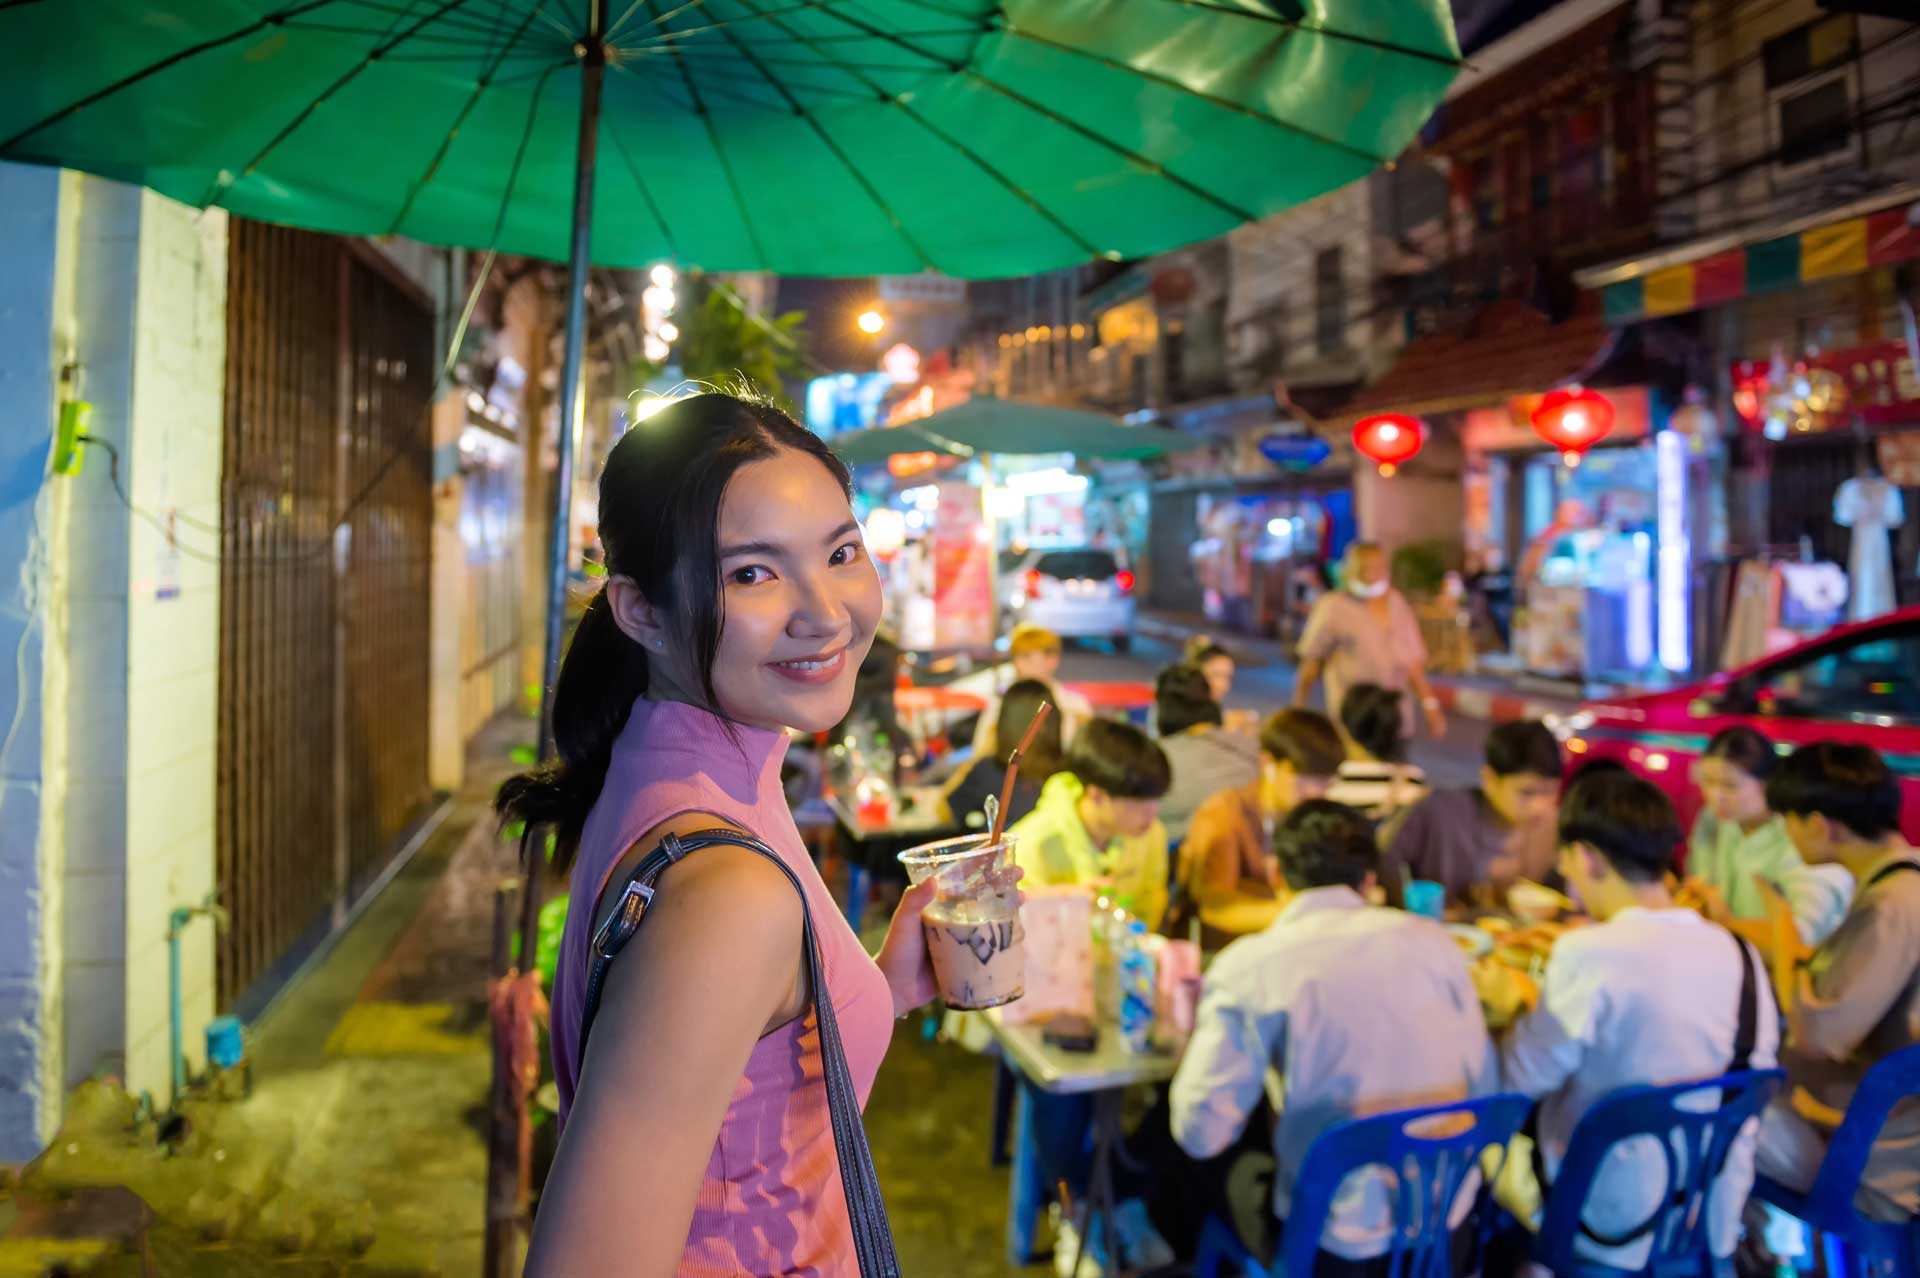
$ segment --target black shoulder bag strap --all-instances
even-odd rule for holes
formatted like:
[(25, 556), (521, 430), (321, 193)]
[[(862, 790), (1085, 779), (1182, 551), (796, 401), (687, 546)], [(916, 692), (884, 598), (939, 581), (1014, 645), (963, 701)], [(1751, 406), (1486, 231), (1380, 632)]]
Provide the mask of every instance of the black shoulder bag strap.
[[(1742, 977), (1737, 1029), (1729, 1073), (1745, 1072), (1751, 1068), (1751, 1058), (1757, 1043), (1758, 1019), (1758, 982), (1755, 974), (1756, 952), (1744, 939), (1729, 930), (1728, 934), (1734, 942), (1741, 966)], [(1723, 1093), (1723, 1103), (1732, 1098), (1731, 1093)]]
[(819, 1033), (831, 1123), (861, 1278), (899, 1278), (899, 1266), (867, 1139), (827, 984), (810, 906), (799, 879), (778, 853), (759, 840), (732, 830), (713, 829), (681, 837), (670, 834), (631, 871), (615, 910), (592, 937), (577, 1064), (583, 1069), (587, 1039), (595, 1019), (608, 968), (636, 931), (655, 894), (654, 880), (669, 866), (695, 851), (721, 844), (743, 847), (765, 857), (783, 872), (799, 894), (803, 910), (805, 959)]
[(1862, 893), (1888, 878), (1903, 871), (1911, 871), (1920, 872), (1920, 863), (1910, 859), (1901, 859), (1885, 866), (1872, 876), (1860, 889)]
[[(1734, 942), (1741, 967), (1741, 988), (1739, 998), (1738, 1020), (1729, 1073), (1743, 1072), (1751, 1068), (1751, 1057), (1757, 1044), (1759, 987), (1756, 975), (1757, 952), (1743, 939), (1729, 930), (1727, 934)], [(1579, 1225), (1581, 1234), (1598, 1245), (1611, 1248), (1624, 1247), (1653, 1231), (1667, 1208), (1663, 1206), (1638, 1227), (1617, 1235), (1604, 1235), (1590, 1227), (1583, 1217)], [(1537, 1107), (1529, 1116), (1525, 1130), (1535, 1140), (1534, 1165), (1537, 1182), (1544, 1190), (1547, 1185), (1543, 1160), (1534, 1126), (1538, 1111)], [(1730, 1103), (1736, 1096), (1735, 1091), (1722, 1089), (1722, 1104)]]

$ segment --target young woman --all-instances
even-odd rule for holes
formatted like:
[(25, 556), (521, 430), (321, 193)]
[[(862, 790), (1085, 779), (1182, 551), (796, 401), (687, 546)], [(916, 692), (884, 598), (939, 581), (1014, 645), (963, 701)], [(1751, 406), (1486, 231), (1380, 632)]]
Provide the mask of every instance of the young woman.
[(880, 583), (848, 504), (849, 473), (818, 439), (771, 405), (710, 393), (679, 401), (620, 438), (600, 480), (600, 522), (609, 578), (578, 626), (558, 678), (553, 712), (558, 764), (508, 781), (497, 800), (501, 816), (556, 832), (555, 865), (572, 869), (571, 907), (552, 999), (552, 1036), (563, 1129), (524, 1271), (533, 1278), (600, 1273), (652, 1278), (806, 1273), (855, 1278), (858, 1263), (835, 1148), (803, 954), (802, 901), (779, 866), (744, 848), (714, 845), (665, 870), (642, 925), (608, 972), (584, 1060), (579, 1054), (590, 936), (612, 912), (627, 871), (666, 837), (726, 826), (768, 842), (804, 887), (854, 1084), (864, 1104), (897, 1018), (934, 992), (919, 919), (927, 891), (905, 894), (876, 962), (843, 920), (801, 843), (778, 783), (788, 728), (823, 732), (843, 718), (881, 611)]
[(1819, 945), (1843, 919), (1854, 889), (1850, 875), (1837, 866), (1808, 867), (1793, 846), (1783, 821), (1766, 804), (1766, 784), (1780, 760), (1770, 740), (1753, 728), (1735, 725), (1713, 736), (1693, 773), (1704, 804), (1692, 832), (1681, 899), (1720, 920), (1758, 921), (1768, 918), (1768, 888), (1787, 899), (1804, 945)]
[[(1025, 679), (1012, 684), (1000, 698), (992, 754), (972, 761), (953, 781), (943, 795), (955, 823), (970, 831), (985, 828), (984, 801), (990, 794), (998, 800), (1003, 790), (1010, 759), (1043, 702), (1051, 702), (1052, 692), (1048, 685), (1036, 679)], [(1057, 710), (1048, 714), (1022, 758), (1006, 816), (1009, 826), (1034, 810), (1046, 780), (1065, 765), (1061, 716)]]

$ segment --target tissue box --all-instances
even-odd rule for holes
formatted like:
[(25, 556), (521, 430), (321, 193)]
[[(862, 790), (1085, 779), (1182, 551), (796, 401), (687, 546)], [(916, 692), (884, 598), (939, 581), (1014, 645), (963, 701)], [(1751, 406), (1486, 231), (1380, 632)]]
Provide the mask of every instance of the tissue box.
[(1201, 950), (1191, 941), (1165, 940), (1155, 947), (1155, 971), (1157, 988), (1156, 1030), (1164, 1029), (1168, 1041), (1182, 1043), (1193, 1033), (1201, 989)]
[(1092, 896), (1085, 888), (1074, 886), (1038, 886), (1026, 888), (1028, 898), (1022, 909), (1022, 924), (1025, 935), (1026, 970), (1025, 995), (1004, 1008), (1002, 1018), (1011, 1023), (1032, 1023), (1068, 1013), (1092, 1018), (1095, 1012), (1091, 936)]

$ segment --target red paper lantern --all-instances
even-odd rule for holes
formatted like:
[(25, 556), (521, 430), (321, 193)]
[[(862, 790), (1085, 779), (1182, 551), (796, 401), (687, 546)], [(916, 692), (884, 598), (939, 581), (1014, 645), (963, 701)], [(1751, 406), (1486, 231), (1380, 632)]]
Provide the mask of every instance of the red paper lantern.
[(1572, 386), (1550, 392), (1542, 398), (1531, 414), (1531, 421), (1537, 433), (1547, 442), (1560, 450), (1564, 461), (1570, 467), (1578, 465), (1583, 454), (1611, 431), (1615, 420), (1615, 410), (1610, 400), (1597, 391), (1577, 386)]
[(1420, 451), (1424, 441), (1425, 427), (1419, 419), (1405, 414), (1377, 414), (1359, 419), (1353, 427), (1352, 440), (1357, 450), (1378, 464), (1382, 477), (1391, 477), (1400, 464), (1410, 459)]

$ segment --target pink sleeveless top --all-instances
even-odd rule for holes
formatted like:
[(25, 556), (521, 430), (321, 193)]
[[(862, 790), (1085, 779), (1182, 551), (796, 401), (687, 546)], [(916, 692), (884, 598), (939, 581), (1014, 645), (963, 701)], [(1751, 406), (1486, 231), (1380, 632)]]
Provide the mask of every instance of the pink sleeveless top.
[[(779, 784), (786, 734), (726, 724), (719, 716), (685, 703), (638, 701), (616, 747), (604, 789), (586, 824), (575, 866), (552, 1000), (552, 1038), (563, 1125), (577, 1085), (577, 1056), (595, 906), (617, 862), (645, 832), (685, 812), (712, 813), (769, 843), (797, 874), (807, 895), (851, 1073), (863, 1107), (892, 1035), (892, 997), (886, 981), (831, 898), (800, 838)], [(829, 1119), (816, 1019), (811, 1013), (759, 1040), (737, 1085), (705, 1171), (678, 1278), (857, 1277), (858, 1271)], [(634, 1202), (641, 1220), (649, 1204)]]

